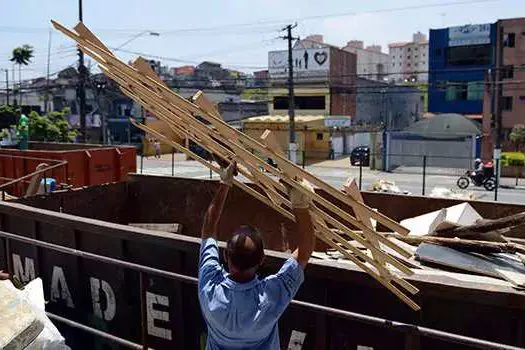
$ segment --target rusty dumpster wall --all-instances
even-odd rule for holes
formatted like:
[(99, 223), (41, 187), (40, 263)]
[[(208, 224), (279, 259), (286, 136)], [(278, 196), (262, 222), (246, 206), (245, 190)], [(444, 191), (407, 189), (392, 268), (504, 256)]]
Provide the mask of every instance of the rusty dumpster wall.
[[(67, 165), (51, 170), (46, 176), (55, 178), (60, 183), (66, 183), (78, 187), (121, 181), (125, 181), (128, 173), (136, 171), (136, 149), (130, 146), (112, 147), (99, 147), (89, 148), (85, 145), (76, 145), (53, 143), (39, 143), (31, 145), (36, 148), (24, 151), (16, 149), (0, 149), (0, 177), (9, 178), (17, 178), (30, 173), (35, 170), (36, 166), (41, 163), (45, 163), (45, 160), (26, 159), (18, 157), (30, 157), (60, 161), (67, 161)], [(12, 194), (19, 196), (23, 193), (23, 188), (19, 186), (13, 190), (7, 190)], [(0, 184), (9, 181), (6, 179), (0, 179)]]
[[(198, 235), (199, 219), (187, 219), (196, 212), (200, 218), (213, 193), (217, 182), (136, 176), (127, 184), (100, 186), (77, 191), (78, 198), (71, 192), (31, 198), (23, 201), (58, 211), (60, 207), (101, 218), (112, 218), (116, 222), (185, 219), (186, 235), (165, 234), (54, 212), (41, 211), (15, 203), (0, 204), (0, 229), (62, 245), (196, 277), (199, 239), (189, 235)], [(313, 262), (306, 269), (305, 283), (300, 289), (297, 299), (471, 336), (525, 347), (525, 293), (494, 285), (489, 287), (448, 277), (415, 277), (410, 280), (422, 291), (415, 299), (423, 307), (421, 312), (413, 312), (368, 276), (347, 264), (331, 262)], [(0, 238), (0, 269), (8, 269), (24, 278), (42, 277), (50, 311), (140, 343), (140, 306), (138, 276), (135, 272), (10, 241), (8, 254), (5, 240)], [(293, 329), (307, 334), (304, 349), (356, 349), (357, 345), (371, 346), (375, 349), (403, 349), (407, 340), (423, 349), (469, 349), (464, 347), (404, 333), (331, 317), (291, 306), (281, 318), (280, 331), (282, 346), (287, 346)], [(199, 310), (195, 286), (151, 276), (147, 280), (149, 323), (148, 331), (150, 346), (160, 349), (198, 349), (200, 335), (205, 329)], [(251, 221), (264, 227), (277, 226), (280, 219), (271, 215), (253, 199), (233, 191), (226, 204), (226, 213), (235, 212), (221, 226), (221, 237), (239, 222)], [(269, 251), (262, 274), (275, 273), (284, 260), (285, 254)], [(82, 334), (68, 330), (69, 339), (76, 342), (74, 348), (94, 348), (94, 340)], [(103, 212), (114, 205), (121, 207), (111, 213)], [(89, 198), (101, 199), (81, 204)], [(272, 239), (270, 244), (278, 244), (280, 240)], [(101, 208), (94, 209), (98, 202)]]

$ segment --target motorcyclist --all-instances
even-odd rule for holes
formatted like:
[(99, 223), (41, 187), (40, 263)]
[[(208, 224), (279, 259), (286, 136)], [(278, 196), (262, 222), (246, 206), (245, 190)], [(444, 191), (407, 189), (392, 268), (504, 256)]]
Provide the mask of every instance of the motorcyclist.
[(478, 185), (482, 183), (484, 175), (484, 165), (483, 161), (479, 158), (476, 158), (474, 162), (474, 174), (473, 179)]

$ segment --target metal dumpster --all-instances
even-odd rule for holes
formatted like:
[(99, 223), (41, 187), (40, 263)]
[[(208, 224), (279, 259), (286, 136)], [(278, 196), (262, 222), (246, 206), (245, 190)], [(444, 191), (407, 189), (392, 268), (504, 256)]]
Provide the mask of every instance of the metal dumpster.
[[(15, 234), (8, 239), (0, 233), (0, 269), (5, 268), (26, 280), (39, 276), (43, 277), (48, 308), (50, 312), (128, 340), (159, 349), (200, 349), (205, 328), (198, 305), (195, 286), (192, 282), (196, 276), (199, 242), (198, 234), (204, 213), (217, 185), (216, 181), (133, 175), (127, 182), (99, 186), (23, 199), (16, 203), (0, 204), (1, 231)], [(303, 349), (369, 349), (456, 349), (489, 348), (484, 342), (470, 343), (459, 337), (450, 336), (449, 332), (521, 347), (525, 346), (525, 293), (492, 279), (455, 273), (415, 275), (409, 280), (421, 290), (416, 299), (423, 309), (419, 312), (414, 312), (351, 263), (324, 261), (314, 261), (306, 268), (306, 280), (295, 299), (311, 304), (296, 302), (287, 309), (280, 322), (280, 335), (283, 348), (288, 346), (293, 334), (305, 334)], [(292, 249), (295, 244), (286, 219), (240, 190), (234, 188), (228, 198), (218, 234), (223, 241), (235, 227), (243, 223), (258, 226), (264, 234), (265, 245), (276, 251), (269, 251), (262, 274), (274, 273), (287, 255), (280, 252), (284, 240)], [(132, 266), (114, 264), (81, 254), (35, 246), (32, 241), (18, 242), (12, 237), (26, 237), (157, 269), (164, 270), (165, 274)], [(74, 348), (100, 348), (109, 341), (59, 323)], [(182, 235), (152, 231), (126, 226), (130, 222), (179, 222), (185, 227)], [(380, 201), (384, 207), (396, 206), (396, 196)], [(499, 210), (524, 210), (517, 206), (507, 209), (502, 204)]]

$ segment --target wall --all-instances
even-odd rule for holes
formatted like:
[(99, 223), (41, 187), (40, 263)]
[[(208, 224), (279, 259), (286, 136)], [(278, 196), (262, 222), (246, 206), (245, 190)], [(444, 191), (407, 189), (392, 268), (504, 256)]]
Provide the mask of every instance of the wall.
[(405, 86), (399, 86), (358, 78), (357, 99), (357, 113), (353, 124), (379, 125), (388, 124), (388, 129), (393, 130), (405, 128), (421, 118), (424, 109), (422, 95), (421, 91), (415, 87)]
[[(325, 108), (313, 110), (307, 109), (300, 109), (296, 108), (295, 111), (296, 116), (305, 115), (330, 115), (331, 97), (329, 88), (312, 85), (306, 88), (303, 83), (294, 89), (295, 96), (325, 96)], [(274, 97), (281, 96), (288, 97), (288, 90), (283, 88), (270, 88), (268, 91), (268, 113), (271, 115), (288, 115), (288, 109), (275, 109), (273, 103)]]
[[(453, 83), (476, 81), (480, 83), (480, 89), (483, 89), (483, 84), (487, 70), (493, 66), (494, 62), (493, 57), (490, 64), (484, 65), (475, 65), (453, 66), (447, 65), (446, 60), (449, 43), (449, 28), (444, 29), (430, 30), (429, 67), (429, 98), (428, 111), (434, 113), (482, 114), (483, 110), (483, 98), (476, 100), (455, 100), (447, 101), (446, 94), (447, 87), (453, 86)], [(492, 55), (494, 55), (494, 48), (496, 40), (496, 32), (495, 25), (491, 24), (490, 37), (492, 48)]]
[(511, 65), (514, 67), (513, 78), (504, 80), (506, 83), (503, 88), (503, 96), (512, 96), (512, 111), (503, 111), (502, 120), (504, 129), (511, 129), (515, 124), (525, 124), (525, 90), (516, 88), (511, 82), (519, 83), (525, 81), (525, 70), (522, 68), (525, 63), (525, 33), (525, 18), (520, 18), (516, 19), (502, 20), (499, 22), (503, 28), (504, 33), (515, 33), (515, 47), (504, 47), (503, 52), (503, 66)]
[[(525, 345), (521, 330), (525, 313), (523, 292), (495, 283), (487, 284), (463, 275), (415, 275), (407, 279), (420, 289), (415, 300), (423, 307), (421, 312), (413, 312), (367, 275), (349, 263), (312, 260), (305, 272), (305, 281), (295, 299), (428, 327), (478, 338), (502, 342), (521, 347)], [(46, 310), (133, 341), (140, 342), (140, 299), (138, 274), (134, 271), (17, 242), (10, 240), (11, 255), (7, 257), (5, 239), (0, 239), (0, 268), (13, 273), (13, 261), (18, 257), (22, 263), (17, 274), (29, 279), (39, 276), (43, 279), (45, 297), (48, 302)], [(48, 212), (14, 203), (1, 203), (0, 208), (0, 230), (77, 249), (196, 277), (200, 239), (192, 237), (144, 230), (54, 212)], [(463, 345), (448, 344), (410, 331), (404, 334), (399, 327), (379, 327), (353, 321), (347, 321), (290, 305), (279, 322), (280, 344), (288, 344), (293, 329), (307, 334), (303, 350), (356, 348), (365, 345), (377, 349), (408, 348), (410, 344), (417, 344), (424, 349), (472, 349)], [(165, 316), (167, 320), (147, 323), (148, 345), (155, 348), (200, 349), (199, 339), (205, 329), (193, 285), (145, 274), (145, 290), (158, 301), (146, 312), (150, 319)], [(137, 215), (139, 207), (152, 212), (139, 214), (141, 220), (177, 219), (194, 209), (202, 220), (202, 209), (210, 200), (217, 182), (184, 179), (179, 186), (168, 186), (169, 195), (163, 190), (171, 179), (165, 178), (155, 185), (156, 177), (137, 176), (137, 181), (146, 181), (130, 192), (139, 196), (127, 198), (135, 210), (131, 215)], [(382, 208), (382, 212), (399, 220), (428, 210), (456, 204), (460, 201), (370, 193), (364, 193), (364, 199), (370, 206)], [(104, 348), (104, 342), (96, 342), (85, 334), (60, 326), (73, 349)], [(490, 211), (494, 218), (524, 210), (523, 206), (471, 201), (475, 209)], [(278, 270), (288, 255), (269, 250), (260, 275), (265, 276)], [(251, 213), (245, 208), (255, 203), (255, 199), (246, 197), (244, 212), (249, 220), (255, 218), (268, 225), (275, 217), (263, 218), (270, 214), (257, 204)], [(98, 289), (92, 287), (93, 279), (105, 281), (114, 298), (108, 298), (104, 290), (103, 302), (92, 293)], [(111, 304), (115, 312), (95, 313), (97, 305), (105, 312)], [(227, 203), (241, 199), (234, 190)], [(160, 301), (167, 302), (167, 306), (159, 306)], [(226, 219), (241, 220), (231, 215)], [(498, 314), (498, 322), (494, 322), (494, 314)], [(259, 214), (255, 209), (263, 209)]]
[(241, 101), (239, 102), (222, 102), (218, 104), (218, 108), (221, 116), (226, 122), (233, 121), (237, 121), (248, 117), (262, 115), (268, 115), (268, 104), (264, 101)]
[(454, 168), (467, 169), (471, 169), (475, 155), (475, 140), (471, 137), (454, 137), (438, 139), (432, 139), (400, 132), (389, 132), (387, 135), (386, 154), (387, 158), (386, 163), (387, 170), (391, 170), (401, 166), (407, 166), (422, 167), (423, 163), (423, 156), (427, 155), (427, 166), (432, 167)]
[[(504, 139), (502, 145), (504, 151), (515, 151), (515, 146), (508, 140), (507, 136), (514, 125), (519, 124), (525, 124), (525, 90), (515, 87), (525, 80), (525, 71), (521, 68), (525, 63), (525, 34), (525, 18), (518, 18), (497, 21), (497, 24), (503, 28), (504, 35), (508, 33), (515, 33), (515, 43), (514, 47), (503, 47), (503, 66), (513, 66), (513, 78), (503, 78), (503, 96), (512, 96), (512, 110), (508, 111), (502, 111), (502, 126), (504, 135)], [(487, 83), (484, 94), (483, 125), (483, 129), (484, 137), (482, 147), (482, 154), (484, 159), (492, 159), (495, 145), (495, 133), (493, 129), (496, 125), (492, 113), (492, 103), (494, 103), (494, 109), (496, 112), (498, 103), (497, 99), (493, 101), (490, 88), (490, 81), (487, 76), (486, 83)], [(499, 35), (497, 35), (496, 51), (499, 52), (501, 43)]]
[(331, 48), (330, 54), (331, 58), (330, 65), (330, 71), (329, 82), (331, 99), (329, 115), (356, 116), (356, 87), (357, 79), (356, 75), (357, 71), (357, 58), (355, 54), (345, 51), (333, 48)]

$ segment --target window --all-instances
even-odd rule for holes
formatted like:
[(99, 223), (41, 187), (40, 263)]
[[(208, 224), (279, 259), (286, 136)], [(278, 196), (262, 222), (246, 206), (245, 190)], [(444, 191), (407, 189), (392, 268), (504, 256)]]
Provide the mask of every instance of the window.
[(407, 59), (411, 59), (411, 56), (407, 56)]
[(472, 45), (470, 46), (465, 46), (451, 47), (447, 48), (446, 53), (446, 61), (447, 65), (455, 66), (470, 65), (486, 65), (491, 63), (491, 45)]
[(525, 96), (520, 96), (518, 97), (519, 103), (525, 103)]
[(410, 67), (411, 65), (411, 63), (407, 63), (407, 66)]
[(410, 46), (407, 50), (407, 51), (411, 51), (411, 50)]
[[(296, 96), (294, 100), (296, 109), (311, 110), (325, 110), (325, 96)], [(276, 96), (273, 100), (273, 105), (275, 110), (288, 110), (288, 96)]]
[(395, 67), (395, 63), (393, 63), (392, 66)]
[(323, 133), (317, 133), (316, 136), (317, 141), (322, 141), (323, 139)]
[(500, 104), (501, 102), (501, 109), (504, 111), (511, 111), (512, 109), (512, 96), (503, 96), (505, 97), (501, 97)]
[(515, 33), (505, 33), (504, 36), (504, 47), (508, 47), (511, 48), (515, 47)]
[(448, 81), (446, 87), (446, 101), (450, 101), (465, 100), (467, 99), (467, 84), (462, 82), (456, 82)]
[(501, 72), (501, 79), (513, 79), (514, 77), (514, 67), (511, 65), (507, 66), (504, 66)]
[(483, 87), (483, 81), (472, 81), (467, 83), (467, 100), (483, 100), (483, 96), (484, 92)]
[(456, 81), (447, 81), (446, 84), (446, 101), (462, 101), (466, 100), (473, 101), (479, 100), (479, 101), (483, 100), (483, 93), (484, 95), (483, 86), (483, 81), (458, 82)]

